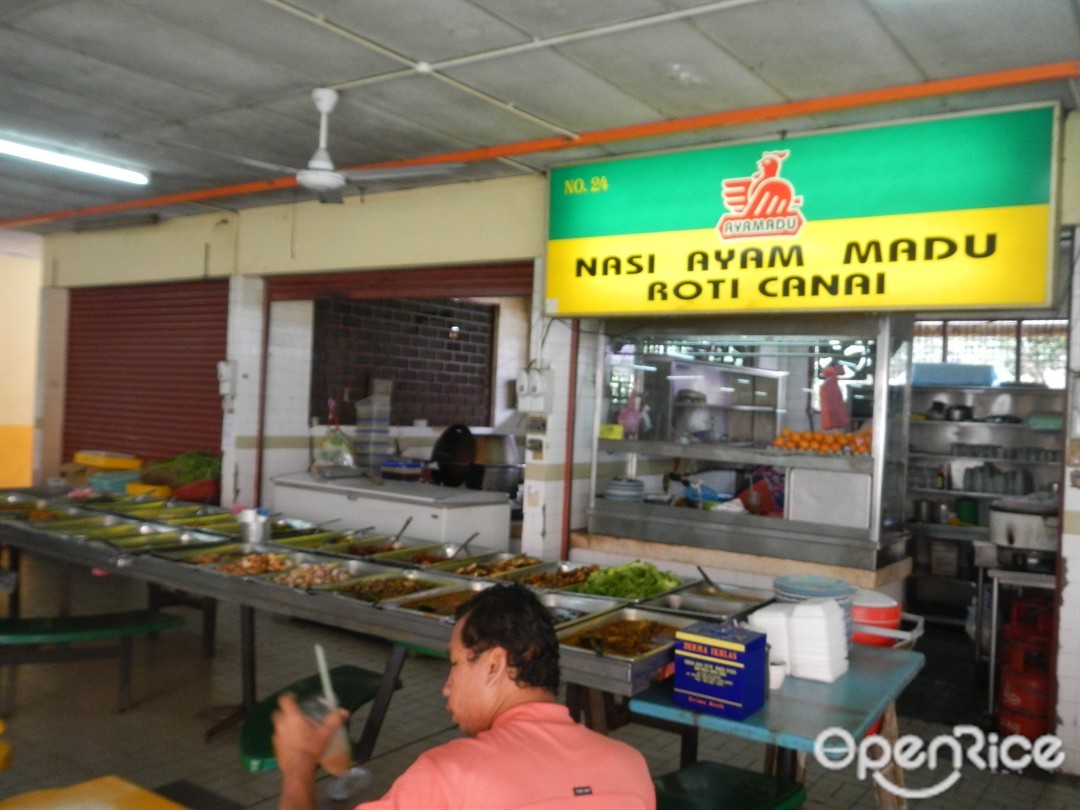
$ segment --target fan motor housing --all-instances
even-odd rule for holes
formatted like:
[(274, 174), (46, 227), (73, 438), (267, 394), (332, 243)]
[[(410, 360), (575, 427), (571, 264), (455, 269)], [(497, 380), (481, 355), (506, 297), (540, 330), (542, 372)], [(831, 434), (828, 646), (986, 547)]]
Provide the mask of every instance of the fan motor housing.
[(300, 185), (314, 191), (321, 192), (338, 190), (344, 187), (346, 180), (344, 176), (337, 172), (319, 169), (305, 169), (298, 172), (297, 180)]

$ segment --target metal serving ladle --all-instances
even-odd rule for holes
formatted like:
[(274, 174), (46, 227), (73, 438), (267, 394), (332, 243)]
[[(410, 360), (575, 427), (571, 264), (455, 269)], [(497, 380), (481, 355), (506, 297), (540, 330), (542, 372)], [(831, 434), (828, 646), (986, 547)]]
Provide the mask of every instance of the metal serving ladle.
[(450, 555), (447, 559), (451, 559), (456, 557), (468, 548), (469, 544), (479, 535), (479, 532), (475, 532), (465, 540), (454, 553)]

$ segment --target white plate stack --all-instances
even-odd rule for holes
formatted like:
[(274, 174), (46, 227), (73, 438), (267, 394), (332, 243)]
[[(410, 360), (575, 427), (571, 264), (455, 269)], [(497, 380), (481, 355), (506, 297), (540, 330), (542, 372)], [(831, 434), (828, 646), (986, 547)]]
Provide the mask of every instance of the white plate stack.
[(814, 575), (786, 575), (774, 579), (774, 592), (778, 601), (796, 603), (807, 599), (828, 598), (834, 599), (842, 609), (847, 640), (850, 642), (854, 629), (852, 614), (853, 598), (857, 588), (844, 580)]
[(608, 483), (602, 496), (607, 500), (642, 502), (644, 497), (644, 484), (641, 480), (616, 478)]
[(848, 642), (844, 611), (834, 598), (815, 598), (804, 600), (794, 605), (788, 625), (788, 645), (792, 676), (820, 681), (833, 682), (848, 669)]

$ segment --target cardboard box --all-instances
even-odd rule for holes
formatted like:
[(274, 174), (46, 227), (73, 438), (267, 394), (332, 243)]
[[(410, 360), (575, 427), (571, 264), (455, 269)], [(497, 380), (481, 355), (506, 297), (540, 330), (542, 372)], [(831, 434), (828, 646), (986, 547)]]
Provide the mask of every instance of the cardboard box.
[(674, 655), (675, 677), (673, 698), (675, 703), (691, 709), (740, 719), (754, 713), (763, 706), (768, 686), (766, 637), (763, 633), (702, 620), (677, 631)]

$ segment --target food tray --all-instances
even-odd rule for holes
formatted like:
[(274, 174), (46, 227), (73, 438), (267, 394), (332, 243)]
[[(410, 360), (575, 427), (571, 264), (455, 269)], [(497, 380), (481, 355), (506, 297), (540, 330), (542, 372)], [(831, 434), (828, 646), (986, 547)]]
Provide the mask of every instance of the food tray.
[(281, 546), (300, 549), (325, 551), (326, 547), (334, 543), (345, 541), (348, 537), (347, 533), (342, 531), (322, 531), (310, 534), (304, 534), (282, 538), (276, 544)]
[[(338, 531), (336, 537), (310, 542), (304, 534), (299, 537), (290, 537), (274, 542), (279, 545), (301, 546), (299, 548), (318, 549), (323, 554), (336, 554), (341, 556), (366, 558), (371, 557), (380, 552), (393, 551), (401, 549), (414, 549), (421, 545), (431, 545), (431, 540), (419, 540), (407, 537), (394, 540), (393, 535), (365, 535), (358, 531)], [(325, 532), (325, 534), (334, 534), (334, 532)]]
[(547, 591), (539, 594), (538, 598), (550, 612), (557, 631), (586, 620), (592, 619), (601, 614), (626, 606), (626, 601), (609, 598), (575, 594), (557, 591)]
[(544, 563), (543, 561), (530, 555), (510, 552), (497, 552), (490, 554), (472, 557), (464, 560), (454, 560), (432, 565), (431, 568), (455, 575), (473, 578), (501, 578), (514, 571), (530, 570)]
[[(164, 521), (173, 521), (179, 519), (201, 516), (209, 516), (210, 511), (207, 507), (197, 504), (171, 504), (167, 501), (157, 502), (131, 502), (108, 510), (114, 513), (133, 516), (143, 519), (150, 519)], [(223, 514), (229, 516), (229, 512), (219, 512), (215, 511), (211, 514), (216, 515)]]
[(499, 578), (503, 580), (516, 582), (536, 589), (553, 590), (563, 590), (578, 584), (572, 581), (582, 575), (587, 576), (588, 572), (599, 569), (599, 565), (566, 561), (544, 563), (529, 569), (510, 572)]
[[(257, 546), (252, 544), (232, 543), (218, 535), (214, 535), (220, 545), (204, 548), (191, 548), (154, 551), (156, 555), (167, 559), (192, 565), (210, 567), (231, 560), (235, 560), (248, 554), (264, 552), (268, 549), (264, 546)], [(286, 553), (279, 549), (277, 553)]]
[[(260, 582), (301, 590), (311, 590), (333, 584), (355, 579), (366, 573), (372, 573), (370, 564), (357, 560), (346, 560), (325, 555), (305, 553), (293, 553), (288, 555), (289, 569), (256, 576)], [(223, 565), (228, 568), (229, 563)]]
[(179, 530), (165, 526), (158, 526), (156, 531), (140, 533), (139, 535), (114, 538), (106, 541), (110, 546), (128, 553), (145, 553), (181, 549), (202, 549), (226, 542), (221, 536), (192, 530)]
[(261, 582), (272, 582), (272, 575), (290, 570), (300, 565), (331, 564), (340, 567), (346, 561), (313, 553), (296, 552), (279, 548), (269, 548), (261, 546), (231, 560), (219, 563), (208, 565), (206, 569), (225, 575), (257, 579)]
[(443, 543), (439, 544), (425, 545), (374, 554), (371, 558), (375, 561), (415, 567), (426, 567), (453, 559), (460, 562), (470, 561), (477, 557), (495, 553), (498, 549), (470, 546), (459, 559), (453, 556), (461, 549), (462, 543)]
[[(203, 530), (235, 537), (242, 536), (244, 526), (235, 515), (224, 513), (225, 514), (206, 515), (169, 521), (176, 525), (196, 526)], [(293, 518), (278, 518), (269, 522), (269, 532), (271, 540), (275, 540), (315, 533), (321, 531), (319, 525), (312, 522)]]
[(22, 496), (18, 493), (4, 493), (0, 498), (0, 520), (36, 521), (41, 520), (65, 520), (93, 514), (69, 503), (55, 502), (29, 495)]
[[(458, 584), (459, 580), (427, 570), (393, 568), (388, 571), (386, 566), (359, 562), (354, 564), (365, 567), (358, 571), (363, 574), (344, 581), (318, 587), (314, 590), (328, 592), (339, 598), (375, 604), (380, 604), (392, 599), (408, 599), (417, 597), (420, 593), (446, 587), (451, 584)], [(407, 593), (404, 588), (410, 589)]]
[[(576, 623), (556, 632), (560, 643), (560, 656), (562, 669), (567, 680), (585, 686), (623, 695), (631, 695), (647, 687), (674, 659), (674, 632), (700, 620), (696, 617), (646, 609), (636, 606), (625, 606), (585, 621)], [(670, 639), (656, 644), (637, 656), (602, 653), (571, 644), (566, 641), (586, 632), (595, 631), (619, 621), (654, 621), (671, 628)]]
[[(643, 595), (639, 596), (583, 593), (583, 595), (604, 596), (611, 598), (619, 598), (638, 603), (649, 600), (659, 598), (669, 593), (679, 591), (689, 586), (696, 584), (701, 581), (699, 578), (689, 577), (683, 577), (675, 575), (679, 581), (670, 588), (657, 594)], [(573, 586), (564, 590), (571, 592), (579, 592), (580, 586)], [(601, 571), (607, 570), (608, 567), (601, 566)]]
[(127, 517), (116, 515), (85, 514), (70, 518), (27, 521), (27, 524), (36, 530), (69, 537), (104, 539), (110, 536), (121, 536), (138, 532), (141, 522)]
[(716, 621), (725, 621), (741, 618), (760, 607), (770, 602), (775, 598), (775, 594), (770, 590), (746, 588), (718, 583), (715, 587), (701, 580), (680, 590), (640, 603), (643, 608), (669, 610), (691, 614)]
[(383, 602), (384, 607), (414, 616), (420, 616), (452, 625), (457, 607), (469, 599), (477, 592), (493, 585), (492, 581), (480, 580), (458, 581), (456, 584), (428, 592), (420, 596), (408, 596)]

